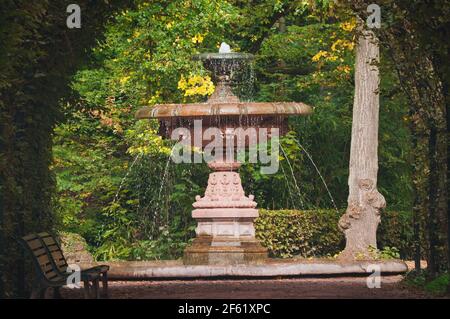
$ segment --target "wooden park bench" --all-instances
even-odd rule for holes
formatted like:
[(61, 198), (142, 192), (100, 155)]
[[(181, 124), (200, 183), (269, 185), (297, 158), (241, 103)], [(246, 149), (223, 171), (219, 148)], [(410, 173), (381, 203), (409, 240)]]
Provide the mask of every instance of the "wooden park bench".
[[(72, 274), (69, 270), (69, 266), (64, 256), (60, 246), (56, 239), (48, 233), (44, 232), (37, 234), (32, 234), (22, 237), (21, 242), (27, 250), (32, 255), (36, 271), (36, 276), (33, 287), (31, 298), (44, 298), (48, 288), (53, 287), (53, 298), (61, 298), (59, 288), (70, 283), (67, 278)], [(84, 298), (100, 298), (99, 281), (102, 281), (103, 294), (104, 298), (108, 296), (108, 280), (107, 273), (110, 267), (106, 265), (101, 265), (80, 271), (80, 278), (84, 285)]]

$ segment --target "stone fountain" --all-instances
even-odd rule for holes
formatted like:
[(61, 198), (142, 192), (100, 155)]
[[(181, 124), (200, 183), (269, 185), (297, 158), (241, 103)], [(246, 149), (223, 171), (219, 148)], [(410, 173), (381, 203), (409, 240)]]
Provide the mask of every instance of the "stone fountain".
[[(311, 113), (311, 107), (305, 104), (296, 102), (243, 102), (231, 91), (235, 75), (248, 65), (253, 58), (251, 54), (232, 52), (224, 42), (219, 53), (206, 53), (194, 56), (194, 59), (201, 60), (203, 64), (211, 73), (216, 86), (215, 91), (205, 103), (179, 104), (159, 104), (152, 107), (144, 107), (135, 114), (137, 119), (157, 118), (160, 123), (160, 134), (166, 138), (171, 138), (173, 131), (179, 127), (187, 128), (194, 134), (194, 124), (196, 120), (201, 120), (203, 131), (211, 127), (220, 129), (222, 141), (216, 145), (223, 145), (225, 151), (230, 144), (235, 147), (237, 137), (233, 135), (234, 129), (253, 127), (258, 132), (263, 128), (270, 132), (271, 128), (277, 128), (280, 136), (286, 133), (288, 116), (306, 115)], [(267, 251), (255, 237), (254, 221), (258, 216), (257, 204), (253, 195), (245, 196), (238, 170), (241, 163), (234, 159), (219, 157), (207, 163), (213, 171), (209, 176), (208, 184), (204, 196), (196, 196), (192, 217), (197, 221), (196, 236), (193, 243), (184, 251), (184, 265), (227, 265), (253, 263), (259, 263), (267, 259)], [(200, 146), (203, 148), (212, 141), (203, 139)], [(246, 147), (252, 147), (251, 142), (244, 141)]]
[[(197, 222), (196, 237), (191, 245), (184, 251), (184, 260), (110, 262), (109, 278), (121, 280), (127, 279), (190, 278), (244, 277), (274, 277), (290, 276), (372, 274), (375, 269), (386, 275), (406, 272), (409, 267), (401, 260), (372, 260), (343, 262), (332, 258), (318, 258), (306, 260), (302, 258), (278, 259), (267, 258), (267, 250), (263, 248), (255, 237), (253, 222), (258, 216), (257, 205), (252, 195), (246, 197), (237, 171), (241, 164), (237, 159), (227, 157), (215, 157), (207, 163), (213, 171), (210, 175), (204, 197), (197, 196), (193, 204), (194, 208), (192, 215)], [(196, 122), (201, 121), (203, 131), (214, 128), (221, 132), (218, 145), (227, 151), (236, 152), (236, 128), (253, 128), (260, 133), (263, 129), (276, 128), (280, 136), (286, 133), (288, 116), (305, 115), (311, 113), (311, 108), (303, 103), (270, 102), (266, 103), (242, 102), (232, 91), (232, 86), (236, 73), (243, 69), (253, 58), (250, 54), (231, 52), (226, 44), (222, 44), (220, 52), (201, 54), (193, 57), (202, 61), (205, 67), (210, 70), (216, 85), (215, 91), (205, 103), (157, 105), (140, 109), (135, 116), (139, 119), (158, 119), (160, 123), (160, 134), (166, 138), (172, 138), (173, 133), (180, 128), (186, 128), (185, 132), (196, 133)], [(202, 149), (204, 153), (211, 141), (202, 139), (198, 145), (194, 140), (193, 146), (197, 149)], [(261, 141), (244, 140), (244, 147), (248, 149)], [(97, 265), (90, 263), (82, 266), (89, 267)]]

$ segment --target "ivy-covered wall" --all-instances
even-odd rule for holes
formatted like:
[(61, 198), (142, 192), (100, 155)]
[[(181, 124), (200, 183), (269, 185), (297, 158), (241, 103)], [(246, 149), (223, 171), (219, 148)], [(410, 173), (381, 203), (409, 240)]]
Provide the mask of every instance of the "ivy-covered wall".
[(51, 203), (55, 182), (49, 168), (52, 162), (52, 134), (54, 126), (64, 116), (59, 107), (61, 99), (69, 96), (68, 84), (71, 76), (100, 31), (105, 19), (119, 3), (123, 4), (127, 1), (78, 1), (82, 14), (82, 29), (69, 29), (66, 25), (66, 8), (72, 1), (14, 1), (8, 0), (2, 2), (0, 17), (0, 153), (0, 298), (27, 296), (29, 281), (33, 268), (15, 239), (32, 231), (51, 230), (56, 221), (51, 210)]

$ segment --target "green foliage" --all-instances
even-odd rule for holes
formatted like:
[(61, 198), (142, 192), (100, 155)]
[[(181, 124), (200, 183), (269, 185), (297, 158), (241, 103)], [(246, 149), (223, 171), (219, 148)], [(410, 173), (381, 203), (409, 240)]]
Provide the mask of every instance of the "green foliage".
[[(105, 39), (93, 50), (90, 62), (73, 77), (72, 87), (78, 97), (64, 108), (67, 120), (57, 128), (54, 143), (55, 164), (53, 168), (58, 180), (57, 212), (65, 229), (82, 234), (91, 246), (97, 259), (156, 259), (180, 256), (182, 248), (193, 235), (193, 222), (190, 216), (194, 196), (203, 193), (208, 171), (204, 165), (175, 165), (166, 161), (172, 144), (158, 137), (158, 123), (154, 121), (135, 121), (133, 112), (145, 104), (202, 101), (205, 94), (186, 94), (189, 79), (204, 80), (207, 74), (198, 62), (192, 61), (192, 54), (209, 51), (216, 51), (221, 41), (229, 42), (234, 50), (251, 50), (257, 54), (254, 70), (259, 82), (245, 84), (237, 93), (258, 101), (301, 101), (314, 105), (314, 113), (311, 117), (291, 119), (291, 132), (281, 139), (280, 170), (274, 175), (261, 174), (260, 165), (243, 165), (240, 171), (246, 193), (254, 194), (260, 207), (268, 209), (300, 209), (317, 210), (334, 207), (324, 183), (328, 186), (337, 207), (346, 207), (348, 160), (353, 93), (352, 72), (353, 59), (352, 42), (354, 34), (343, 29), (337, 20), (323, 18), (332, 12), (332, 5), (325, 0), (313, 9), (304, 3), (284, 1), (263, 1), (255, 6), (237, 1), (178, 0), (174, 1), (137, 1), (135, 8), (122, 11), (106, 26)], [(386, 148), (381, 143), (380, 186), (394, 208), (410, 209), (410, 182), (401, 175), (410, 168), (407, 163), (409, 137), (402, 117), (405, 106), (395, 92), (386, 104), (380, 136), (388, 141)], [(296, 227), (284, 232), (284, 239), (267, 239), (269, 244), (274, 246), (274, 255), (287, 256), (297, 252), (307, 256), (334, 254), (342, 243), (342, 236), (336, 227), (338, 216), (321, 213), (314, 216), (300, 218), (317, 222), (328, 234), (322, 234), (313, 222), (308, 228), (299, 222)], [(384, 85), (395, 88), (397, 79), (393, 76)], [(277, 241), (283, 242), (284, 248), (276, 248)], [(316, 252), (310, 242), (317, 244)], [(324, 180), (317, 174), (316, 165)], [(285, 17), (283, 24), (278, 18)]]
[(431, 293), (440, 295), (444, 294), (448, 292), (448, 288), (450, 284), (450, 275), (447, 273), (440, 275), (436, 278), (429, 282), (425, 285), (425, 290)]
[[(400, 255), (399, 250), (395, 247), (391, 247), (387, 246), (383, 247), (384, 248), (380, 250), (374, 247), (370, 246), (369, 248), (368, 246), (368, 251), (370, 258), (375, 259), (400, 259)], [(358, 255), (357, 258), (358, 260)]]
[(297, 255), (304, 257), (308, 257), (334, 255), (343, 249), (344, 237), (337, 227), (339, 216), (336, 211), (328, 210), (312, 210), (306, 211), (284, 210), (271, 211), (261, 210), (260, 217), (256, 220), (255, 225), (256, 234), (263, 244), (269, 251), (271, 256), (285, 258)]
[[(337, 225), (341, 213), (334, 210), (319, 209), (306, 211), (288, 210), (260, 210), (260, 216), (255, 223), (256, 236), (261, 240), (263, 246), (267, 247), (271, 256), (285, 258), (297, 255), (304, 257), (315, 257), (336, 256), (344, 247), (344, 237)], [(378, 230), (378, 242), (379, 250), (374, 250), (374, 259), (380, 259), (405, 258), (410, 257), (411, 237), (404, 234), (411, 231), (412, 225), (411, 214), (407, 212), (389, 212), (383, 212), (382, 219), (383, 227)]]
[(413, 259), (413, 222), (412, 224), (413, 217), (411, 211), (390, 211), (382, 213), (382, 214), (377, 236), (378, 241), (383, 244), (383, 247), (395, 247), (399, 252), (401, 258), (410, 260)]
[(448, 291), (450, 284), (450, 275), (447, 273), (443, 273), (432, 279), (428, 278), (428, 274), (426, 270), (422, 270), (418, 272), (414, 270), (408, 273), (403, 281), (406, 286), (408, 286), (423, 290), (435, 296), (439, 296), (448, 295)]
[(382, 250), (379, 251), (379, 259), (400, 259), (400, 255), (399, 250), (395, 247), (384, 246)]
[(71, 77), (86, 56), (87, 51), (99, 35), (106, 17), (119, 7), (129, 3), (125, 1), (79, 1), (83, 14), (83, 30), (69, 30), (64, 23), (67, 16), (65, 9), (70, 2), (65, 0), (45, 1), (2, 1), (0, 13), (0, 66), (2, 71), (0, 77), (0, 297), (27, 297), (31, 282), (32, 266), (23, 253), (22, 249), (14, 239), (34, 231), (52, 230), (58, 222), (51, 206), (55, 188), (55, 179), (49, 168), (52, 162), (52, 135), (55, 125), (62, 119), (60, 107), (61, 100), (70, 96), (69, 84)]
[[(338, 207), (345, 207), (347, 198), (348, 163), (349, 159), (353, 94), (353, 66), (354, 52), (348, 47), (342, 48), (334, 44), (353, 40), (353, 35), (342, 28), (340, 23), (322, 23), (315, 21), (309, 24), (288, 26), (285, 32), (274, 32), (265, 39), (258, 54), (256, 67), (258, 82), (258, 92), (255, 98), (262, 101), (301, 101), (314, 106), (314, 114), (305, 118), (292, 118), (290, 122), (293, 133), (290, 140), (295, 143), (283, 143), (286, 152), (292, 154), (289, 158), (294, 171), (293, 175), (287, 162), (282, 160), (282, 167), (276, 176), (270, 176), (262, 180), (255, 174), (257, 167), (246, 172), (249, 176), (244, 179), (250, 187), (249, 191), (264, 196), (256, 196), (263, 199), (262, 207), (274, 209), (285, 208), (301, 208), (305, 209), (333, 207), (328, 196), (316, 196), (327, 191), (318, 175), (314, 166), (302, 148), (309, 152), (313, 161), (319, 169)], [(381, 109), (380, 113), (379, 176), (378, 187), (385, 197), (391, 209), (410, 210), (412, 206), (411, 163), (411, 140), (407, 120), (407, 104), (399, 87), (397, 76), (392, 70), (393, 66), (388, 57), (383, 56), (381, 68)], [(328, 53), (327, 57), (314, 61), (316, 54), (322, 51)], [(286, 199), (286, 192), (280, 190), (288, 189), (293, 199)], [(293, 176), (297, 182), (300, 192), (296, 188)], [(303, 147), (297, 146), (295, 140), (299, 141)]]

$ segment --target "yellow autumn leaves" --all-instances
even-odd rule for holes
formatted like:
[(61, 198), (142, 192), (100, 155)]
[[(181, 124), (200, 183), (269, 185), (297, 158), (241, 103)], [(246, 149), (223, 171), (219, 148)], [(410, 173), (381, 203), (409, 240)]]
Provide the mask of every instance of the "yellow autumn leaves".
[(188, 96), (201, 95), (203, 96), (210, 95), (214, 92), (214, 85), (209, 76), (192, 75), (187, 79), (182, 75), (178, 83), (178, 89), (184, 91), (184, 96)]
[(347, 65), (342, 65), (344, 66), (339, 66), (335, 69), (337, 69), (337, 71), (342, 72), (346, 74), (349, 74), (351, 71), (351, 67)]
[(352, 51), (354, 47), (354, 42), (347, 40), (338, 39), (332, 44), (331, 49), (333, 51), (339, 51), (347, 49), (350, 51)]
[(318, 62), (319, 61), (323, 58), (326, 58), (327, 57), (329, 53), (326, 51), (320, 50), (317, 54), (312, 57), (312, 61), (314, 62)]
[(191, 40), (194, 44), (198, 43), (202, 43), (204, 39), (204, 36), (201, 34), (196, 34), (194, 37), (193, 36)]
[(333, 62), (337, 60), (339, 57), (339, 53), (341, 53), (346, 50), (352, 51), (354, 48), (354, 42), (347, 40), (337, 39), (331, 46), (331, 51), (327, 51), (321, 50), (311, 58), (313, 62), (318, 62), (323, 59)]
[(137, 121), (135, 125), (131, 128), (126, 131), (126, 137), (132, 144), (127, 150), (128, 153), (132, 155), (140, 155), (159, 154), (163, 154), (170, 155), (171, 151), (171, 148), (167, 146), (161, 136), (158, 135), (158, 125), (156, 120), (152, 120), (150, 121)]
[[(318, 62), (324, 60), (333, 62), (339, 59), (342, 63), (343, 60), (341, 56), (346, 50), (353, 51), (355, 43), (352, 41), (344, 39), (336, 39), (331, 46), (330, 51), (321, 50), (311, 58), (313, 62)], [(350, 32), (355, 29), (356, 25), (356, 19), (351, 19), (351, 20), (344, 22), (340, 24), (341, 29), (347, 32)], [(342, 69), (347, 73), (348, 68)]]
[(344, 31), (350, 32), (354, 30), (356, 26), (356, 19), (351, 19), (351, 20), (341, 23), (340, 26)]
[(123, 76), (125, 77), (121, 77), (119, 80), (119, 81), (122, 86), (126, 84), (130, 78), (130, 76)]
[[(353, 51), (355, 44), (353, 41), (345, 39), (336, 39), (332, 44), (329, 51), (321, 50), (310, 59), (319, 64), (319, 68), (325, 62), (334, 62), (339, 60), (341, 63), (344, 62), (344, 56), (346, 51)], [(347, 21), (340, 24), (341, 29), (347, 32), (350, 32), (354, 30), (356, 26), (356, 19), (351, 20)], [(346, 76), (351, 72), (351, 67), (347, 65), (340, 65), (335, 68), (337, 72)]]

